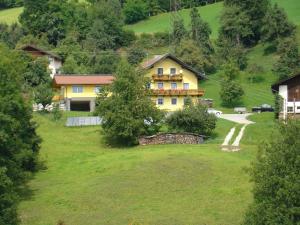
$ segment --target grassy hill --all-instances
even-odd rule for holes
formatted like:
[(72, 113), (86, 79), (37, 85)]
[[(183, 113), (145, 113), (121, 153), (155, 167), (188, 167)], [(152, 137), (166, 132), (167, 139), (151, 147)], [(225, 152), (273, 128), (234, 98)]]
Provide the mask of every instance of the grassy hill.
[[(234, 124), (228, 121), (218, 120), (217, 136), (208, 144), (200, 145), (178, 145), (142, 146), (125, 149), (112, 149), (103, 144), (101, 135), (98, 127), (72, 128), (63, 127), (67, 116), (78, 116), (83, 114), (65, 113), (63, 119), (59, 122), (55, 122), (47, 115), (35, 114), (35, 120), (39, 123), (38, 133), (43, 140), (40, 158), (45, 162), (46, 170), (38, 172), (29, 185), (29, 190), (24, 197), (19, 208), (20, 217), (23, 225), (35, 225), (56, 224), (61, 219), (65, 224), (88, 225), (103, 224), (107, 225), (130, 224), (162, 224), (166, 225), (197, 224), (240, 224), (243, 219), (243, 215), (251, 199), (251, 186), (248, 175), (244, 170), (255, 156), (256, 147), (249, 142), (244, 142), (242, 151), (235, 153), (227, 153), (220, 151), (220, 144), (228, 131)], [(252, 129), (257, 130), (255, 126), (261, 127), (264, 123), (257, 123)], [(251, 142), (251, 132), (248, 138)]]
[[(155, 16), (151, 17), (148, 19), (132, 25), (126, 26), (126, 28), (132, 30), (137, 33), (152, 33), (156, 32), (169, 31), (170, 27), (170, 23), (171, 15), (170, 13), (165, 13)], [(219, 27), (219, 21), (221, 13), (223, 7), (223, 3), (221, 2), (219, 3), (213, 4), (201, 7), (199, 7), (199, 11), (203, 19), (208, 22), (212, 30), (212, 38), (216, 38)], [(300, 0), (270, 0), (274, 3), (277, 3), (280, 7), (284, 8), (288, 15), (291, 21), (297, 25), (300, 25)], [(183, 19), (186, 25), (188, 25), (190, 21), (190, 17), (189, 14), (190, 10), (186, 9), (179, 11), (179, 13)]]
[(22, 11), (23, 11), (23, 7), (20, 7), (16, 8), (8, 9), (4, 10), (0, 10), (0, 23), (12, 24), (13, 23), (18, 22), (18, 18)]

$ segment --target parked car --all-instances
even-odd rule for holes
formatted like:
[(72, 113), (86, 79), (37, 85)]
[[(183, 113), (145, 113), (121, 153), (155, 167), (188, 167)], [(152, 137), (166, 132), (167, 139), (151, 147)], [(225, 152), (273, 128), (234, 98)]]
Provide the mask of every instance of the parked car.
[(247, 108), (245, 107), (235, 107), (234, 110), (235, 113), (242, 114), (247, 113)]
[(274, 112), (274, 108), (270, 105), (266, 104), (262, 104), (261, 106), (254, 107), (252, 108), (252, 112), (259, 112), (257, 113), (264, 112)]
[(220, 117), (222, 114), (222, 112), (214, 109), (212, 108), (210, 108), (206, 111), (210, 114), (214, 114), (216, 117)]

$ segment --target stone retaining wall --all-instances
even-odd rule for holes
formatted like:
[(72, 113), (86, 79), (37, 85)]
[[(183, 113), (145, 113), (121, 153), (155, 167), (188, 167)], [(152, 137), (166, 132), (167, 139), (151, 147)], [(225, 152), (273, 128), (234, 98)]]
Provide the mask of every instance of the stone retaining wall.
[(139, 144), (142, 145), (149, 145), (168, 144), (202, 144), (204, 141), (204, 137), (200, 135), (189, 133), (161, 133), (156, 135), (150, 136), (141, 137), (139, 140)]

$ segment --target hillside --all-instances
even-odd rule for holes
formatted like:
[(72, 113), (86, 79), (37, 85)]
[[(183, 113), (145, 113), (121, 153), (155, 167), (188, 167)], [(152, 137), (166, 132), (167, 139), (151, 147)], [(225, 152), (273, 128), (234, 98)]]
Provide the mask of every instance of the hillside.
[(18, 18), (22, 11), (23, 11), (23, 7), (20, 7), (11, 9), (4, 10), (0, 10), (0, 23), (12, 24), (13, 23), (18, 22)]
[[(171, 14), (169, 13), (165, 13), (155, 16), (148, 19), (132, 25), (127, 26), (127, 30), (128, 29), (132, 30), (137, 33), (152, 33), (156, 32), (169, 31)], [(213, 4), (202, 7), (199, 8), (200, 13), (204, 20), (208, 22), (212, 30), (212, 37), (216, 39), (219, 26), (219, 21), (221, 12), (223, 7), (223, 3), (219, 3)], [(300, 0), (270, 0), (274, 3), (277, 3), (280, 7), (284, 8), (288, 15), (291, 21), (297, 25), (300, 25)], [(189, 23), (189, 10), (185, 9), (180, 11), (179, 12), (187, 26)]]

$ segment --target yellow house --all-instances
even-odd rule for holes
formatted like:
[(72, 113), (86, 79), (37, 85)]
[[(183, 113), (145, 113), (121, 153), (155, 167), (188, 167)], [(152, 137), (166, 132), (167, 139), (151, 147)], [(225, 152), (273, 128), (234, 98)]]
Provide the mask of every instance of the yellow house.
[(204, 91), (198, 87), (200, 80), (204, 78), (204, 75), (198, 72), (180, 60), (176, 57), (170, 54), (165, 54), (163, 55), (157, 55), (152, 59), (147, 61), (142, 64), (143, 69), (147, 70), (147, 75), (145, 75), (151, 79), (151, 81), (148, 86), (151, 90), (152, 95), (152, 99), (156, 104), (159, 109), (170, 111), (174, 111), (182, 108), (187, 100), (187, 99), (191, 98), (193, 102), (197, 102), (204, 94)]
[(70, 110), (75, 111), (94, 111), (95, 107), (95, 101), (98, 93), (103, 87), (112, 83), (114, 79), (113, 75), (102, 74), (88, 75), (63, 75), (59, 74), (54, 76), (53, 81), (53, 85), (56, 90), (58, 94), (54, 97), (54, 101), (58, 101), (65, 106), (65, 110), (70, 111)]

